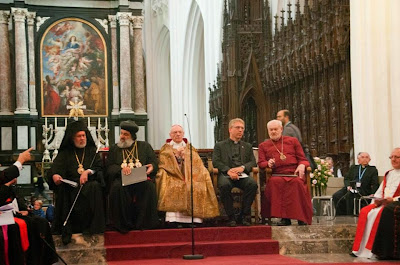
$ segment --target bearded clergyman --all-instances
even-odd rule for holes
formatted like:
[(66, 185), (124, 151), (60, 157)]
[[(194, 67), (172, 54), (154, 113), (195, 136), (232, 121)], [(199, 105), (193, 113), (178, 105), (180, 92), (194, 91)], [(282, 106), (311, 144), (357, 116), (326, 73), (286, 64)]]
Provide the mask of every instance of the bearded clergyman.
[[(154, 178), (158, 168), (156, 156), (153, 149), (150, 144), (144, 141), (138, 141), (136, 134), (139, 129), (135, 122), (129, 120), (121, 122), (120, 127), (120, 139), (118, 143), (110, 148), (107, 163), (107, 172), (108, 182), (111, 184), (109, 196), (109, 213), (112, 227), (123, 234), (133, 229), (149, 229), (157, 227), (158, 223), (157, 200)], [(122, 185), (122, 174), (129, 175), (132, 173), (132, 169), (142, 167), (146, 167), (147, 180), (137, 183), (125, 186)]]
[[(49, 186), (56, 193), (55, 210), (55, 218), (53, 224), (53, 230), (57, 233), (62, 233), (62, 240), (64, 244), (68, 244), (71, 240), (72, 233), (79, 233), (92, 234), (103, 233), (105, 229), (104, 207), (103, 200), (103, 192), (102, 187), (104, 183), (101, 158), (96, 151), (97, 149), (92, 137), (88, 130), (87, 125), (82, 121), (75, 121), (68, 124), (66, 130), (64, 137), (60, 146), (58, 155), (54, 161), (52, 166), (48, 173)], [(77, 186), (71, 186), (71, 182), (67, 183), (65, 180), (75, 182)], [(76, 198), (76, 205), (72, 206)], [(67, 221), (70, 210), (71, 212)]]

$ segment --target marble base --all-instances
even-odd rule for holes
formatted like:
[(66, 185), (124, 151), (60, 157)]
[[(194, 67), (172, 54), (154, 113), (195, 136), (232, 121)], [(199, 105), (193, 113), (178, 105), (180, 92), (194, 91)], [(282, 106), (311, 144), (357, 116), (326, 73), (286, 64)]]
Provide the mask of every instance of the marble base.
[(104, 247), (104, 235), (91, 235), (93, 236), (78, 234), (73, 234), (71, 243), (67, 245), (63, 245), (61, 240), (61, 236), (55, 235), (53, 237), (57, 252), (65, 261), (68, 264), (106, 264), (106, 251)]
[(341, 253), (350, 253), (354, 239), (356, 228), (356, 224), (340, 224), (335, 226), (325, 225), (299, 226), (280, 227), (276, 226), (272, 226), (272, 239), (279, 240), (280, 250), (280, 254), (284, 255), (291, 254)]

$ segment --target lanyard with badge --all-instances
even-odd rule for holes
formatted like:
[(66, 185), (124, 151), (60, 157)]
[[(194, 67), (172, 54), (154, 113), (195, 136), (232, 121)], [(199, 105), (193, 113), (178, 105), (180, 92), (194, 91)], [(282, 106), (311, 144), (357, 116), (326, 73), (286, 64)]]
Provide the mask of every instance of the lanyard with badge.
[(366, 166), (362, 172), (361, 171), (361, 167), (362, 167), (360, 164), (359, 171), (358, 180), (356, 184), (356, 187), (359, 188), (361, 187), (361, 182), (364, 174), (367, 168)]

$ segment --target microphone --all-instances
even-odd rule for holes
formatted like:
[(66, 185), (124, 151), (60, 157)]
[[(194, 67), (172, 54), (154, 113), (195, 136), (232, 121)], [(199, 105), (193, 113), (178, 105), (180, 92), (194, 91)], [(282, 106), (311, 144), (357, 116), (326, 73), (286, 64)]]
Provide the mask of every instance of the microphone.
[(192, 140), (191, 135), (190, 127), (188, 115), (185, 113), (184, 115), (186, 118), (187, 123), (188, 127), (188, 132), (189, 136), (190, 146), (192, 144)]

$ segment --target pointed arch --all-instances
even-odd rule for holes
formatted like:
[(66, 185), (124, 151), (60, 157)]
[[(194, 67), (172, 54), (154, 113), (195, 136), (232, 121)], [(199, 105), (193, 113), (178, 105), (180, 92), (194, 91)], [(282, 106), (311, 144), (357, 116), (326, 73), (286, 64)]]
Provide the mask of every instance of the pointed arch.
[[(269, 113), (267, 113), (266, 98), (263, 92), (262, 87), (261, 77), (260, 77), (256, 59), (255, 59), (252, 49), (249, 56), (250, 58), (249, 63), (242, 86), (242, 91), (240, 95), (239, 102), (242, 114), (244, 115), (244, 108), (248, 103), (250, 97), (254, 99), (257, 110), (256, 113), (257, 124), (256, 122), (257, 130), (257, 139), (260, 144), (266, 137), (266, 127), (267, 117), (269, 117)], [(255, 82), (248, 82), (249, 74), (250, 71), (254, 73)]]
[(204, 23), (201, 11), (196, 1), (193, 1), (188, 15), (188, 19), (185, 37), (183, 63), (182, 89), (183, 95), (183, 108), (185, 114), (186, 112), (192, 121), (191, 125), (192, 139), (194, 145), (199, 148), (207, 146), (206, 135), (207, 122), (206, 95), (205, 72), (204, 43)]
[(165, 139), (161, 136), (165, 135), (169, 130), (172, 123), (171, 119), (172, 113), (171, 107), (172, 103), (171, 96), (171, 82), (170, 75), (171, 77), (170, 56), (170, 30), (165, 26), (163, 26), (160, 31), (154, 47), (154, 52), (156, 61), (153, 66), (154, 74), (153, 92), (152, 101), (149, 105), (149, 114), (152, 113), (149, 122), (150, 138), (152, 143), (155, 148), (159, 148), (165, 143)]

